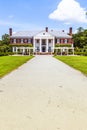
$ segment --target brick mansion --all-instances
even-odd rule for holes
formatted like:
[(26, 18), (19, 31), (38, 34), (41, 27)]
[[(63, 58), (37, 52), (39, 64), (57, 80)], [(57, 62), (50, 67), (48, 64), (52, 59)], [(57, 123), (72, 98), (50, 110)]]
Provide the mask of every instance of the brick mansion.
[(57, 51), (60, 50), (61, 50), (61, 55), (62, 53), (62, 52), (67, 51), (68, 53), (68, 49), (74, 50), (73, 46), (72, 33), (72, 27), (69, 28), (69, 32), (67, 34), (64, 30), (60, 31), (54, 30), (49, 30), (47, 26), (44, 30), (38, 31), (21, 31), (14, 33), (12, 32), (12, 28), (9, 29), (10, 43), (12, 46), (12, 48), (13, 52), (18, 53), (19, 49), (22, 54), (28, 54), (30, 50), (31, 49), (32, 49), (34, 54), (47, 54), (54, 53), (55, 48)]

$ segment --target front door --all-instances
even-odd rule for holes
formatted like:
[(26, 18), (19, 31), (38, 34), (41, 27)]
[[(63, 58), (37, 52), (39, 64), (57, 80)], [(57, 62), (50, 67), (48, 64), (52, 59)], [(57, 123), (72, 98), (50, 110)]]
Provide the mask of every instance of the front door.
[(46, 46), (42, 46), (42, 52), (46, 52)]

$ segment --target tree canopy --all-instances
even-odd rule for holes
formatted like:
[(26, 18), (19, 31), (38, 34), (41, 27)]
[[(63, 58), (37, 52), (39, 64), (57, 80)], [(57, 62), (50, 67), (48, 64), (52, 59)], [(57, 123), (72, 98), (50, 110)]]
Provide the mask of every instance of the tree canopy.
[(82, 29), (84, 28), (80, 27), (76, 30), (78, 30), (76, 34), (73, 34), (74, 47), (84, 48), (84, 46), (87, 46), (87, 29)]
[(4, 34), (3, 36), (2, 34), (2, 44), (9, 45), (10, 41), (9, 35), (8, 34)]

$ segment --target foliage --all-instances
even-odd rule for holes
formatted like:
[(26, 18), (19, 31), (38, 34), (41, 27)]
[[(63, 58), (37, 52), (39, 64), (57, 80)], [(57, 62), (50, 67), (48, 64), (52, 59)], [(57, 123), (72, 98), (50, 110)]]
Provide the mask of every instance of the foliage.
[(78, 29), (77, 27), (77, 33), (80, 33), (84, 31), (83, 27), (79, 27)]
[(11, 50), (11, 48), (7, 45), (2, 45), (4, 46), (0, 46), (0, 52), (10, 52)]
[(3, 36), (2, 34), (2, 40), (0, 40), (0, 56), (4, 56), (9, 55), (12, 51), (12, 47), (9, 45), (10, 43), (9, 35), (8, 34), (4, 34)]
[(78, 70), (87, 75), (87, 57), (85, 56), (55, 56), (55, 58), (56, 58), (67, 64), (72, 67)]
[(13, 55), (16, 53), (12, 52), (0, 52), (0, 56), (4, 56)]
[(8, 34), (4, 34), (3, 36), (2, 34), (2, 46), (4, 44), (9, 45), (10, 41), (9, 35)]
[(20, 44), (16, 43), (18, 44), (12, 44), (9, 46), (13, 46), (22, 47), (33, 47), (33, 45), (29, 43), (30, 44)]
[(71, 44), (55, 44), (55, 47), (71, 47), (73, 45)]
[[(8, 55), (8, 54), (12, 52), (12, 48), (8, 45), (1, 45), (0, 48), (0, 56)], [(6, 54), (5, 55), (5, 53), (6, 53)]]
[(74, 47), (77, 47), (82, 48), (87, 45), (87, 30), (85, 30), (81, 27), (79, 27), (77, 33), (75, 34), (73, 34)]
[(3, 57), (4, 56), (0, 57), (0, 77), (4, 76), (5, 75), (15, 69), (19, 67), (19, 66), (23, 64), (32, 58), (34, 57), (32, 56), (5, 56)]

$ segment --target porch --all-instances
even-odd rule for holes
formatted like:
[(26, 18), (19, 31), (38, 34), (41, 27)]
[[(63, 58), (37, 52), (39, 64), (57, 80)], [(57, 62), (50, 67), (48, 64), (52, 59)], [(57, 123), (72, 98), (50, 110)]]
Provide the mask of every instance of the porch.
[(55, 52), (53, 52), (57, 55), (70, 55), (70, 54), (74, 55), (74, 47), (55, 47)]

